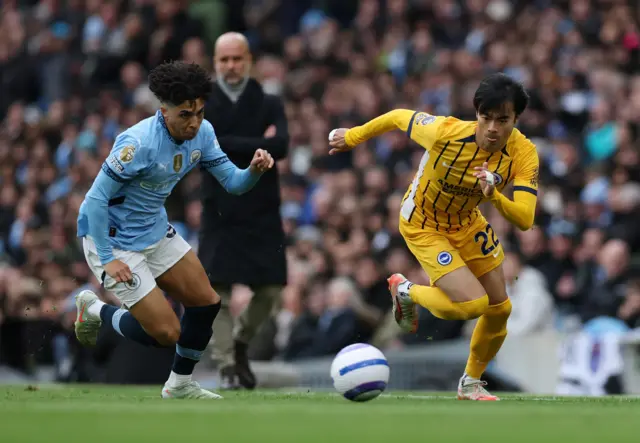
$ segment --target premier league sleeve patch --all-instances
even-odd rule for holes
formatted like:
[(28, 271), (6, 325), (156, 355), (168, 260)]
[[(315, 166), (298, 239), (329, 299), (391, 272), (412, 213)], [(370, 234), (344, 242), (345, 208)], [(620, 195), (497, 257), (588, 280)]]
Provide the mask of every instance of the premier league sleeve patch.
[(125, 146), (120, 152), (119, 158), (122, 163), (128, 163), (132, 161), (134, 157), (135, 151), (135, 147), (131, 145), (127, 146)]
[(431, 115), (427, 113), (421, 112), (416, 115), (415, 120), (415, 124), (418, 125), (426, 125), (432, 123), (436, 120), (436, 116)]

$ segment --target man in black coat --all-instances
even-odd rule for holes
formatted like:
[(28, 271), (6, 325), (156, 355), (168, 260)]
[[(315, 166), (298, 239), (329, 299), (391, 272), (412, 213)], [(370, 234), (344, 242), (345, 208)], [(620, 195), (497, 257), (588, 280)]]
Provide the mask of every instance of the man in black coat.
[[(203, 209), (199, 247), (199, 257), (208, 273), (212, 285), (222, 299), (222, 308), (213, 326), (213, 358), (217, 361), (223, 388), (255, 388), (256, 380), (249, 366), (247, 351), (248, 344), (264, 320), (268, 318), (278, 304), (282, 287), (286, 284), (287, 272), (283, 229), (280, 214), (280, 189), (277, 169), (273, 168), (262, 176), (260, 184), (242, 196), (232, 196), (206, 174), (202, 174)], [(216, 43), (214, 59), (217, 79), (212, 96), (205, 109), (205, 117), (212, 123), (222, 149), (237, 166), (243, 168), (248, 166), (255, 151), (260, 148), (268, 150), (276, 161), (286, 157), (289, 139), (287, 123), (282, 102), (278, 97), (266, 94), (259, 83), (250, 77), (251, 57), (247, 40), (239, 33), (228, 33), (219, 37)], [(253, 291), (252, 301), (234, 322), (230, 314), (229, 303), (233, 283), (248, 285)]]

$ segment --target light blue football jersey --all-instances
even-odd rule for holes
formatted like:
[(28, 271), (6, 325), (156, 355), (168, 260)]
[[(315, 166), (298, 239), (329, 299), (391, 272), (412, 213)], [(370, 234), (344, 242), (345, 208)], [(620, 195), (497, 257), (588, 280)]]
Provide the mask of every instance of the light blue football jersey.
[(251, 189), (257, 182), (261, 174), (252, 174), (248, 168), (241, 170), (232, 163), (221, 149), (212, 126), (208, 121), (204, 120), (195, 139), (177, 143), (170, 135), (161, 112), (157, 111), (156, 115), (142, 121), (123, 132), (116, 139), (113, 147), (80, 208), (77, 226), (77, 237), (92, 236), (101, 262), (105, 264), (113, 260), (112, 248), (130, 251), (140, 251), (158, 242), (167, 234), (168, 221), (164, 203), (178, 182), (198, 164), (212, 174), (229, 193), (241, 194)]

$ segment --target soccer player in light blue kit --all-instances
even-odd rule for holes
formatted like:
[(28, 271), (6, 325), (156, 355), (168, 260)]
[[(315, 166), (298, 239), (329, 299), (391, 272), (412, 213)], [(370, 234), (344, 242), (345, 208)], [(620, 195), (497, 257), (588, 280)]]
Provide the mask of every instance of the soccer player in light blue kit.
[[(220, 308), (220, 298), (212, 288), (201, 263), (188, 244), (168, 222), (164, 202), (180, 179), (198, 165), (212, 174), (230, 193), (241, 194), (250, 190), (258, 181), (261, 174), (273, 166), (274, 160), (265, 150), (257, 150), (249, 167), (243, 170), (236, 167), (221, 150), (211, 124), (203, 120), (205, 103), (211, 91), (211, 81), (206, 71), (194, 64), (172, 62), (159, 65), (149, 74), (149, 87), (162, 104), (156, 115), (142, 121), (120, 134), (81, 206), (78, 221), (78, 236), (82, 237), (86, 260), (94, 274), (123, 303), (121, 308), (105, 304), (91, 291), (82, 291), (76, 298), (77, 316), (74, 329), (79, 342), (87, 346), (95, 346), (100, 327), (104, 324), (123, 336), (148, 346), (177, 346), (172, 370), (162, 392), (162, 398), (222, 398), (216, 394), (203, 389), (191, 378), (195, 365), (208, 344), (212, 334), (212, 324)], [(166, 292), (186, 308), (180, 322), (162, 292)]]

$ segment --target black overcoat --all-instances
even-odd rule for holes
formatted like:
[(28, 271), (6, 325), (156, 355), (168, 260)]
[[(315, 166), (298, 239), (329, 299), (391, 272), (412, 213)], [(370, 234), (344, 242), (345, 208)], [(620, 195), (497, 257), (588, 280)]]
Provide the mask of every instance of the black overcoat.
[[(252, 190), (240, 196), (227, 193), (213, 176), (202, 170), (202, 201), (203, 207), (199, 245), (199, 255), (212, 283), (240, 283), (249, 285), (286, 284), (287, 271), (283, 230), (280, 212), (280, 190), (278, 173), (275, 167), (266, 172)], [(205, 109), (205, 117), (213, 126), (222, 150), (227, 154), (230, 160), (240, 168), (248, 167), (255, 152), (259, 148), (267, 150), (276, 161), (287, 156), (289, 139), (287, 122), (282, 102), (279, 97), (264, 93), (260, 84), (252, 78), (247, 85), (239, 100), (234, 104), (216, 84)], [(263, 137), (269, 125), (276, 125), (276, 136), (269, 138)]]

